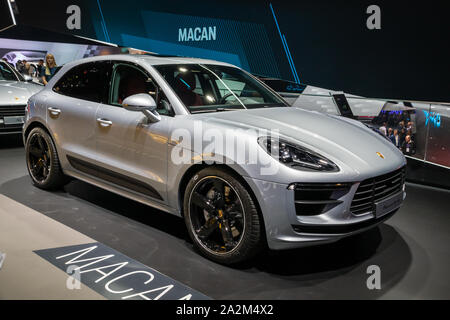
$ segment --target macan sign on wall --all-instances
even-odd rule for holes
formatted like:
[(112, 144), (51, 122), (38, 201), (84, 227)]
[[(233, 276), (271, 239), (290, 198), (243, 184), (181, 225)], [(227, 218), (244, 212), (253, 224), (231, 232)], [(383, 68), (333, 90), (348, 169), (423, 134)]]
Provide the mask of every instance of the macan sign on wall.
[(217, 30), (216, 26), (211, 26), (207, 27), (184, 28), (178, 28), (178, 42), (201, 41), (211, 41), (216, 40), (217, 36), (216, 30), (217, 32)]

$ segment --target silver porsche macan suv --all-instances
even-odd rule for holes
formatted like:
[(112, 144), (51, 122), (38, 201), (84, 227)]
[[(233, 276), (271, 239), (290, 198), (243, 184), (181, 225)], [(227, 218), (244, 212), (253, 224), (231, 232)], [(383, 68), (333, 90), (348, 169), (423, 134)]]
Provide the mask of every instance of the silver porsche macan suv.
[(356, 121), (291, 107), (276, 93), (244, 70), (228, 64), (209, 60), (138, 55), (116, 55), (84, 59), (65, 65), (43, 90), (29, 99), (23, 132), (28, 170), (34, 184), (44, 190), (62, 187), (68, 175), (172, 214), (184, 217), (189, 234), (196, 248), (206, 257), (224, 264), (233, 264), (250, 258), (266, 247), (277, 250), (331, 242), (373, 227), (393, 214), (404, 200), (405, 158), (389, 141)]

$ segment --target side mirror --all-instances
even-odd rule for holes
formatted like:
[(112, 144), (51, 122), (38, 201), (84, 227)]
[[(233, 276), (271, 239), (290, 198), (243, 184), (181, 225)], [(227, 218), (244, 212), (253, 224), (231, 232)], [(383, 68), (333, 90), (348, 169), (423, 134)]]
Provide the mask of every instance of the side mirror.
[(23, 75), (24, 80), (27, 82), (31, 82), (33, 79), (31, 76), (27, 75)]
[(136, 94), (128, 97), (123, 101), (122, 106), (127, 110), (132, 111), (143, 112), (150, 122), (157, 122), (161, 120), (161, 117), (156, 110), (156, 103), (154, 99), (148, 94), (144, 93)]

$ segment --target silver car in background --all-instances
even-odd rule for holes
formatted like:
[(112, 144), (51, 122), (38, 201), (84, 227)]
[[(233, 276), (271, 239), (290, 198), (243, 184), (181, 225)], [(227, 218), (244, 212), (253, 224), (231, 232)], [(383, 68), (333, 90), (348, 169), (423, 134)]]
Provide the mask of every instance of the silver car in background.
[(160, 57), (140, 55), (117, 55), (85, 59), (65, 65), (41, 92), (30, 98), (23, 133), (25, 144), (28, 170), (34, 184), (44, 190), (62, 187), (68, 175), (175, 215), (184, 217), (189, 234), (196, 248), (207, 257), (222, 264), (234, 264), (250, 258), (266, 247), (277, 250), (331, 242), (373, 227), (394, 214), (404, 200), (405, 158), (391, 143), (359, 122), (291, 107), (277, 94), (250, 74), (229, 64), (201, 59)]
[(37, 84), (31, 83), (31, 77), (24, 77), (17, 72), (13, 67), (3, 60), (0, 60), (0, 135), (9, 134), (17, 134), (22, 132), (22, 128), (24, 121), (25, 109), (29, 98), (34, 94), (40, 91), (44, 87)]

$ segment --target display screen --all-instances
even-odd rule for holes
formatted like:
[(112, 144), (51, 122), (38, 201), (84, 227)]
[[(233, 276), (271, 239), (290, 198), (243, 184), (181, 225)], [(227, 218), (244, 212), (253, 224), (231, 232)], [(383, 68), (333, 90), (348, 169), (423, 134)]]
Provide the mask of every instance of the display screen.
[(428, 127), (428, 136), (426, 154), (426, 160), (431, 162), (450, 167), (450, 106), (440, 105), (431, 105), (430, 110), (428, 111), (423, 111), (426, 123)]
[(339, 109), (342, 116), (347, 117), (353, 118), (354, 116), (352, 111), (350, 108), (346, 97), (345, 94), (335, 94), (333, 95), (332, 95), (334, 100), (336, 104)]
[(424, 160), (437, 164), (450, 167), (450, 142), (449, 138), (450, 132), (450, 106), (433, 104), (419, 103), (405, 103), (405, 107), (400, 103), (398, 109), (404, 108), (404, 110), (387, 110), (383, 109), (379, 115), (373, 119), (373, 123), (378, 128), (379, 132), (383, 134), (406, 155), (417, 159)]

